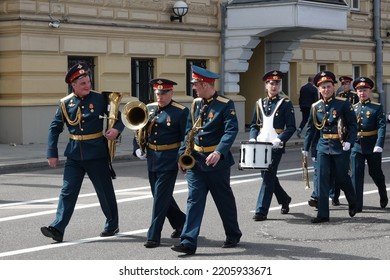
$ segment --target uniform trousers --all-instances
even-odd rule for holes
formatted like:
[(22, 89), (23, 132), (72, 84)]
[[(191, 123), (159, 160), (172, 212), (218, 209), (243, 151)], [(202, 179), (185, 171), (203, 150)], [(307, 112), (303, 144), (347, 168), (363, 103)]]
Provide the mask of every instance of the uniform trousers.
[(181, 244), (195, 251), (197, 247), (197, 239), (199, 234), (206, 203), (207, 195), (209, 191), (216, 205), (217, 209), (222, 221), (225, 232), (226, 238), (239, 242), (242, 234), (239, 228), (237, 216), (237, 209), (234, 195), (230, 185), (230, 168), (225, 169), (220, 169), (209, 172), (205, 172), (191, 169), (186, 171), (186, 176), (188, 184), (187, 215), (183, 230), (181, 237)]
[[(316, 200), (318, 199), (319, 192), (318, 185), (318, 166), (317, 168), (318, 163), (317, 158), (313, 163), (314, 172), (313, 173), (313, 191), (311, 195), (312, 198)], [(336, 198), (338, 199), (340, 195), (340, 189), (339, 187), (335, 187), (334, 184), (333, 172), (331, 172), (332, 179), (331, 177), (331, 179), (332, 185), (330, 189), (330, 193), (329, 194), (330, 198)]]
[(368, 170), (369, 174), (373, 180), (378, 189), (379, 194), (381, 202), (388, 200), (386, 187), (385, 182), (385, 177), (383, 173), (381, 165), (382, 157), (382, 153), (378, 153), (364, 154), (357, 152), (353, 151), (351, 156), (352, 168), (352, 180), (355, 190), (357, 198), (357, 210), (361, 212), (363, 205), (364, 176), (365, 172), (365, 160), (367, 160)]
[(335, 184), (339, 186), (344, 192), (347, 200), (349, 204), (350, 211), (356, 207), (356, 195), (352, 183), (350, 176), (348, 175), (349, 165), (349, 158), (350, 152), (343, 152), (340, 154), (336, 154), (332, 155), (322, 152), (318, 152), (318, 176), (319, 176), (317, 180), (319, 193), (318, 204), (318, 210), (317, 217), (324, 218), (329, 218), (329, 194), (330, 190), (333, 185), (332, 175), (331, 172), (334, 172), (334, 180)]
[(263, 180), (256, 204), (256, 214), (261, 214), (267, 216), (271, 203), (273, 195), (274, 193), (279, 205), (280, 204), (287, 203), (290, 199), (289, 195), (286, 193), (280, 184), (277, 174), (278, 167), (282, 157), (282, 151), (278, 151), (272, 148), (272, 161), (267, 171), (262, 171), (261, 174)]
[(185, 214), (181, 210), (172, 196), (177, 176), (177, 170), (173, 171), (155, 172), (148, 172), (149, 180), (153, 196), (153, 200), (152, 221), (147, 234), (147, 240), (160, 242), (161, 237), (161, 233), (166, 216), (174, 229), (182, 229), (185, 221)]
[(112, 231), (118, 228), (118, 211), (115, 193), (112, 182), (108, 159), (106, 158), (80, 161), (67, 158), (64, 168), (63, 185), (60, 195), (55, 220), (49, 225), (63, 233), (70, 220), (74, 210), (85, 174), (87, 174), (91, 181), (97, 194), (98, 199), (102, 210), (106, 218), (104, 229), (106, 231)]

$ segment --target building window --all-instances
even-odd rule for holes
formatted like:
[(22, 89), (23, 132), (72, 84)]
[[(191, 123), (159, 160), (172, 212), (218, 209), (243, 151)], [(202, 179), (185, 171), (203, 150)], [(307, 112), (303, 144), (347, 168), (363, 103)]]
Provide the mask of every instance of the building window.
[(197, 96), (195, 92), (192, 88), (191, 80), (192, 78), (192, 70), (191, 66), (193, 65), (201, 67), (206, 69), (206, 60), (192, 60), (188, 59), (186, 63), (186, 95), (189, 96), (196, 98)]
[(360, 11), (360, 0), (349, 0), (349, 5), (351, 10), (358, 11)]
[(152, 59), (131, 59), (131, 88), (132, 96), (138, 98), (142, 102), (146, 104), (154, 101), (154, 97), (152, 89), (149, 84), (149, 82), (153, 77), (153, 68), (154, 68)]
[(362, 76), (362, 69), (361, 65), (353, 65), (352, 68), (353, 73), (353, 77), (351, 78), (355, 79)]
[(325, 71), (327, 70), (327, 65), (325, 64), (318, 64), (318, 72)]
[[(81, 63), (86, 63), (88, 66), (90, 70), (90, 74), (91, 84), (92, 89), (94, 89), (94, 84), (95, 86), (94, 79), (94, 68), (95, 66), (94, 61), (94, 57), (84, 56), (69, 56), (68, 59), (68, 69), (69, 69), (75, 65)], [(70, 86), (72, 85), (68, 85), (68, 93), (71, 93), (73, 90), (74, 89)]]

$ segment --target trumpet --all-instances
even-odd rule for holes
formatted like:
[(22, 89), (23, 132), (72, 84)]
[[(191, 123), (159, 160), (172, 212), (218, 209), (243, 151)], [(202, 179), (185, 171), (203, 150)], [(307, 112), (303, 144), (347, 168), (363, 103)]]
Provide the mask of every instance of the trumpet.
[(308, 189), (310, 189), (309, 179), (308, 168), (308, 159), (307, 155), (305, 155), (303, 154), (302, 164), (303, 172), (303, 177), (305, 181), (306, 186), (305, 187), (306, 191)]

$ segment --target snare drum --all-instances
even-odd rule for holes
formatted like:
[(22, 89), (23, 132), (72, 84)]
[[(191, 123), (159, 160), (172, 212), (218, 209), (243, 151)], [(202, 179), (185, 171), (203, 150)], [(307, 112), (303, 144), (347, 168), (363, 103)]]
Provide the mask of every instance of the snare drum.
[(240, 156), (238, 168), (239, 170), (248, 169), (259, 169), (268, 170), (270, 163), (271, 165), (272, 147), (272, 143), (264, 142), (259, 142), (241, 141)]

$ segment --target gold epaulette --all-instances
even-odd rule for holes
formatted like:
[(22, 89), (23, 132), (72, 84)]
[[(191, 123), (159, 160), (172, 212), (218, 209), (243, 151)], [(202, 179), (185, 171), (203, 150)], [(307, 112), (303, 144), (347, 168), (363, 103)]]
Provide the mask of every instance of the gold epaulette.
[(156, 106), (159, 104), (156, 102), (152, 102), (154, 103), (150, 103), (146, 105), (147, 107)]
[(94, 90), (91, 90), (91, 92), (99, 94), (103, 94), (102, 93)]
[(221, 102), (226, 103), (228, 103), (230, 99), (226, 98), (227, 97), (218, 96), (216, 99)]
[(171, 105), (180, 109), (183, 110), (186, 108), (185, 106), (176, 102), (172, 102)]
[(381, 103), (371, 101), (372, 104), (377, 105), (381, 105)]
[(64, 102), (69, 99), (75, 96), (75, 95), (73, 92), (69, 94), (61, 99), (60, 100), (61, 103)]
[(336, 96), (335, 99), (345, 101), (347, 100), (347, 98), (343, 98), (343, 97)]
[(323, 102), (322, 98), (321, 100), (320, 98), (319, 100), (312, 104), (312, 108), (313, 107), (321, 102)]

